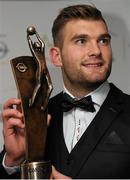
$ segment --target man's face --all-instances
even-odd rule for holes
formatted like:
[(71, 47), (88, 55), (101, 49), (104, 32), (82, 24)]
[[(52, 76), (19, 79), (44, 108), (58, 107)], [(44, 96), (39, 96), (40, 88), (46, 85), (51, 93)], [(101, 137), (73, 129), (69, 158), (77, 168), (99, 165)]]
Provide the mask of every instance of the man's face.
[(62, 32), (63, 40), (63, 44), (60, 52), (62, 67), (63, 78), (66, 86), (70, 84), (76, 85), (84, 85), (92, 87), (96, 84), (99, 84), (103, 82), (107, 79), (109, 75), (111, 70), (112, 58), (112, 52), (110, 42), (110, 36), (108, 32), (107, 28), (104, 22), (102, 21), (98, 21), (88, 20), (90, 21), (82, 20), (72, 20), (65, 25), (65, 27)]

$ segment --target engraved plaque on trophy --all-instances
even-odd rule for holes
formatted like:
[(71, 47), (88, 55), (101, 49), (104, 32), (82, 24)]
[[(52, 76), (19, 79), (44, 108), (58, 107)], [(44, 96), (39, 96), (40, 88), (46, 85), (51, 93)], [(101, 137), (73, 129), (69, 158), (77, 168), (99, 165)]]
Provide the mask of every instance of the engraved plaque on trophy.
[[(27, 28), (27, 38), (28, 42), (32, 55), (33, 56), (22, 56), (15, 58), (10, 61), (14, 75), (17, 87), (19, 97), (22, 102), (22, 110), (24, 114), (25, 128), (26, 151), (25, 156), (25, 162), (21, 166), (21, 179), (49, 179), (51, 172), (51, 161), (44, 161), (47, 130), (47, 115), (48, 113), (47, 108), (48, 102), (52, 89), (53, 89), (51, 79), (47, 67), (45, 59), (45, 45), (43, 41), (40, 37), (35, 28), (31, 26)], [(35, 36), (36, 42), (32, 41)]]

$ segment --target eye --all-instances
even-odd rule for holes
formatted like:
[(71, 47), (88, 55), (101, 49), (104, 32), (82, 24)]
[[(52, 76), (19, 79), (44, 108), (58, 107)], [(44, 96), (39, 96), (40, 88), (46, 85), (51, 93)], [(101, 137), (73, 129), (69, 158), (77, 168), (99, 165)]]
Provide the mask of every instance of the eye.
[(77, 39), (75, 42), (76, 44), (83, 45), (87, 42), (85, 38), (79, 38), (81, 39)]
[(106, 37), (105, 37), (103, 38), (102, 38), (99, 40), (100, 44), (105, 45), (109, 45), (110, 43), (110, 38)]

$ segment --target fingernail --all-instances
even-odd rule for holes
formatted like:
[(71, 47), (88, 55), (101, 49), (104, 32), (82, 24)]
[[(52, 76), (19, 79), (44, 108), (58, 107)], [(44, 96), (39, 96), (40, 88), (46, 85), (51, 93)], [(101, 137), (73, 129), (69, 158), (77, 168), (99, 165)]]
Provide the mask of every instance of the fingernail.
[(18, 102), (22, 102), (21, 101), (20, 99), (14, 99), (16, 103)]
[(18, 116), (21, 117), (23, 116), (23, 114), (19, 112), (18, 111)]

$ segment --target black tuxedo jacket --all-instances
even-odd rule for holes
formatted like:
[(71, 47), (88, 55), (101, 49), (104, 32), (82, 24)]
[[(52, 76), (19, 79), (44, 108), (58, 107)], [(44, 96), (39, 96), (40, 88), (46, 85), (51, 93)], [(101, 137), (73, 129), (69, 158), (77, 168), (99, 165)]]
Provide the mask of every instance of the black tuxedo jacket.
[[(54, 97), (50, 99), (49, 106), (49, 112), (52, 117), (51, 123), (48, 129), (47, 141), (46, 150), (46, 159), (50, 159), (53, 165), (62, 173), (76, 179), (76, 178), (80, 179), (95, 178), (101, 179), (102, 178), (130, 178), (130, 96), (125, 94), (113, 85), (111, 83), (111, 88), (109, 93), (106, 99), (100, 109), (98, 113), (82, 136), (79, 141), (70, 153), (69, 153), (65, 144), (63, 133), (63, 114), (61, 105), (62, 101), (63, 94), (61, 93)], [(18, 178), (20, 174), (15, 174), (12, 176), (8, 176), (1, 164), (0, 169), (0, 178)], [(1, 162), (3, 157), (3, 151), (0, 156)]]
[(90, 178), (130, 178), (130, 96), (123, 93), (113, 85), (110, 85), (111, 89), (107, 97), (100, 110), (79, 141), (73, 149), (69, 155), (69, 153), (65, 144), (63, 133), (63, 121), (62, 119), (63, 115), (61, 106), (62, 98), (63, 94), (61, 93), (56, 96), (50, 100), (49, 109), (50, 113), (52, 116), (51, 124), (48, 130), (48, 142), (47, 146), (48, 156), (51, 160), (53, 165), (62, 173), (67, 175), (73, 178), (83, 179)]

